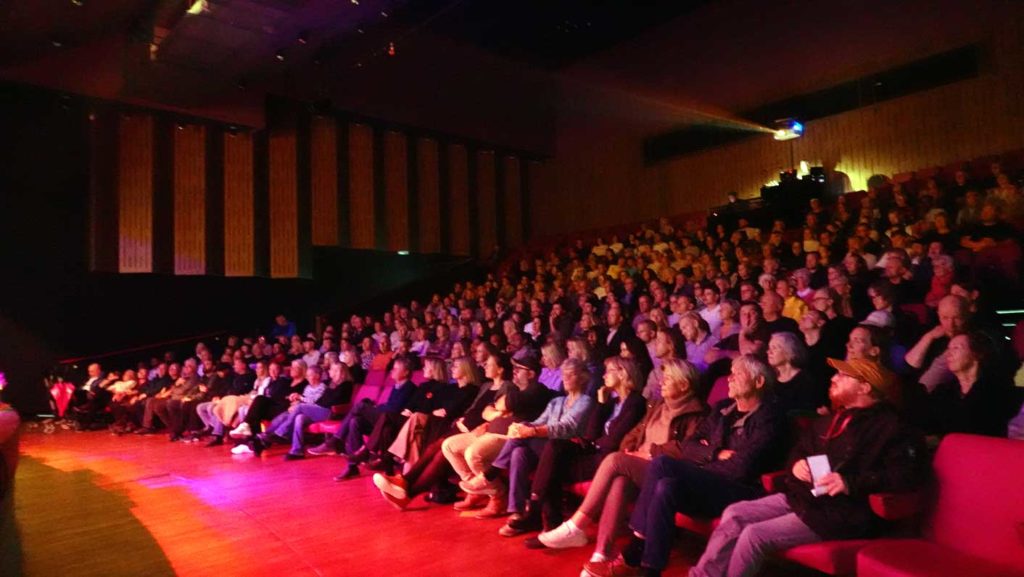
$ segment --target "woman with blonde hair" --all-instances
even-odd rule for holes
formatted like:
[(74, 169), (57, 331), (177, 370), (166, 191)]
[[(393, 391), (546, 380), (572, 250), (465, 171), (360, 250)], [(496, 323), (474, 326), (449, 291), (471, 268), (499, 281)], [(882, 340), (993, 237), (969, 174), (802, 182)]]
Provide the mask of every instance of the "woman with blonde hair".
[(563, 363), (566, 359), (567, 354), (563, 346), (557, 342), (551, 341), (541, 347), (541, 362), (542, 368), (538, 378), (539, 382), (549, 389), (560, 393), (563, 389), (561, 369)]
[(618, 451), (607, 456), (601, 463), (582, 504), (568, 521), (527, 541), (527, 546), (534, 548), (564, 548), (585, 546), (588, 541), (583, 529), (595, 523), (599, 524), (595, 551), (584, 568), (592, 575), (609, 574), (610, 566), (615, 557), (615, 538), (624, 528), (629, 506), (639, 493), (653, 456), (679, 454), (682, 441), (694, 434), (700, 421), (707, 412), (704, 404), (696, 395), (699, 373), (693, 365), (684, 360), (670, 359), (663, 364), (662, 397), (647, 412), (644, 418), (623, 440)]
[[(430, 492), (433, 497), (431, 501), (442, 503), (453, 503), (455, 490), (446, 479), (454, 472), (442, 450), (443, 443), (452, 436), (471, 433), (487, 422), (483, 413), (495, 399), (504, 384), (507, 370), (497, 353), (491, 352), (486, 349), (485, 369), (489, 380), (477, 387), (473, 384), (480, 379), (479, 368), (472, 357), (461, 357), (453, 362), (452, 374), (462, 395), (455, 395), (459, 403), (464, 403), (467, 397), (472, 400), (464, 411), (456, 402), (445, 408), (445, 419), (450, 423), (449, 427), (421, 451), (420, 457), (414, 465), (403, 474), (391, 476), (378, 473), (373, 476), (373, 481), (385, 499), (398, 508), (403, 509), (417, 495)], [(486, 499), (467, 499), (475, 504)], [(477, 389), (475, 396), (470, 393)]]
[(454, 415), (461, 415), (477, 395), (479, 388), (479, 374), (471, 359), (463, 356), (452, 362), (451, 376), (455, 384), (449, 383), (449, 373), (444, 361), (438, 357), (427, 357), (424, 361), (424, 376), (427, 380), (418, 387), (407, 409), (400, 413), (407, 418), (387, 452), (403, 463), (406, 471), (420, 458), (421, 450), (441, 436), (449, 428)]
[[(520, 532), (539, 530), (541, 526), (552, 529), (562, 523), (561, 505), (563, 488), (567, 483), (591, 480), (606, 456), (618, 450), (624, 438), (642, 419), (646, 411), (646, 400), (640, 392), (644, 382), (636, 363), (630, 359), (614, 356), (606, 360), (602, 385), (597, 394), (598, 403), (578, 439), (550, 439), (541, 451), (530, 489), (529, 503), (521, 519), (509, 522), (511, 529)], [(572, 367), (575, 377), (588, 377), (584, 364), (570, 359), (564, 366)]]

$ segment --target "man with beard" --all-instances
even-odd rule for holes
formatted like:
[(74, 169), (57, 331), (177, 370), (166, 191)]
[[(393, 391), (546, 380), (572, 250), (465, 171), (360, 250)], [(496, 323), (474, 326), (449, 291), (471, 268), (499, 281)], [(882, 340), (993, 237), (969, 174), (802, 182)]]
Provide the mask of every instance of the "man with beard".
[[(876, 361), (864, 359), (845, 361), (829, 358), (829, 364), (838, 371), (831, 381), (829, 395), (837, 410), (835, 415), (821, 417), (805, 431), (797, 448), (784, 491), (755, 500), (739, 502), (727, 507), (699, 562), (689, 573), (690, 577), (731, 576), (755, 576), (768, 554), (798, 545), (829, 540), (861, 538), (870, 534), (876, 523), (868, 501), (869, 494), (884, 491), (906, 491), (920, 484), (927, 463), (922, 439), (904, 428), (891, 402), (898, 387), (896, 378)], [(826, 457), (831, 471), (813, 479), (808, 461), (811, 456)]]

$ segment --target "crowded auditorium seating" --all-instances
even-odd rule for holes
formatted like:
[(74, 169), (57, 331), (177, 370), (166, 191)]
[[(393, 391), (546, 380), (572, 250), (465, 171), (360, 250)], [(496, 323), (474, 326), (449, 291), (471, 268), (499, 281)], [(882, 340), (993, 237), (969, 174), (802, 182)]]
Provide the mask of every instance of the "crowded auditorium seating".
[[(920, 575), (1017, 575), (1024, 564), (1024, 520), (1014, 486), (1021, 474), (1020, 442), (953, 434), (941, 441), (935, 463), (936, 487), (933, 503), (924, 494), (871, 494), (869, 501), (874, 515), (892, 524), (884, 539), (855, 539), (798, 546), (776, 553), (776, 561), (801, 565), (829, 575), (901, 576)], [(633, 262), (624, 264), (621, 278), (610, 279), (617, 289), (630, 280), (647, 279), (639, 294), (654, 293), (652, 240), (683, 244), (684, 236), (709, 240), (678, 267), (684, 282), (674, 287), (672, 298), (687, 296), (694, 311), (701, 309), (701, 292), (717, 280), (724, 280), (723, 293), (739, 288), (738, 275), (716, 270), (720, 261), (745, 259), (756, 270), (762, 263), (761, 249), (773, 249), (756, 236), (747, 239), (756, 246), (728, 246), (749, 251), (738, 257), (715, 245), (728, 242), (730, 230), (722, 238), (709, 237), (703, 213), (687, 213), (659, 221), (617, 226), (536, 240), (498, 264), (486, 283), (460, 284), (447, 297), (449, 304), (431, 303), (453, 317), (447, 328), (465, 328), (470, 338), (456, 339), (468, 354), (471, 344), (489, 342), (508, 357), (565, 337), (555, 337), (553, 325), (525, 335), (535, 305), (541, 317), (557, 302), (576, 315), (571, 333), (576, 337), (593, 337), (595, 349), (606, 357), (620, 354), (620, 350), (602, 350), (604, 333), (581, 328), (580, 303), (615, 308), (618, 300), (635, 324), (638, 305), (612, 294), (596, 298), (597, 259), (591, 254), (599, 238), (606, 242), (615, 237), (626, 245)], [(957, 280), (988, 297), (1014, 299), (1013, 287), (1019, 286), (1021, 259), (1018, 228), (1017, 237), (973, 253), (959, 247), (941, 255), (957, 257)], [(932, 177), (949, 187), (953, 172), (968, 164), (979, 179), (995, 160), (1015, 169), (1024, 166), (1024, 151), (1011, 154), (901, 173), (872, 190), (845, 193), (844, 202), (855, 211), (867, 197), (891, 200), (895, 183), (912, 196), (925, 188)], [(388, 399), (395, 384), (386, 370), (370, 367), (375, 355), (384, 351), (378, 340), (361, 360), (367, 370), (364, 382), (355, 384), (350, 404), (332, 406), (332, 418), (309, 425), (309, 434), (330, 435), (340, 430), (342, 416), (362, 402), (381, 403)], [(383, 322), (384, 317), (358, 317), (361, 330), (344, 321), (324, 332), (346, 352), (357, 351), (363, 341), (380, 336), (372, 322)], [(937, 310), (916, 300), (923, 295), (912, 294), (912, 302), (898, 303), (886, 314), (908, 324), (915, 337), (937, 323)], [(397, 325), (426, 323), (423, 311), (412, 311), (397, 303), (388, 314), (398, 317), (403, 308), (410, 318), (382, 327), (380, 341), (409, 340)], [(674, 521), (680, 529), (706, 537), (716, 530), (721, 520), (677, 514)], [(707, 378), (706, 406), (729, 398), (729, 377), (718, 373)], [(775, 230), (784, 243), (775, 253), (765, 250), (772, 260), (782, 261), (789, 244), (804, 238), (802, 229)], [(779, 290), (775, 284), (803, 267), (802, 261), (783, 265), (770, 279), (769, 293)], [(879, 222), (873, 229), (876, 257), (885, 256), (891, 242)], [(886, 279), (883, 264), (875, 271), (862, 271), (857, 290), (867, 292), (868, 283)], [(848, 315), (842, 344), (859, 321), (891, 332), (893, 328), (866, 323), (870, 307), (857, 316)], [(833, 257), (826, 263), (842, 271), (843, 249), (838, 243), (830, 247)], [(768, 493), (780, 491), (779, 474), (763, 479)], [(498, 297), (499, 280), (509, 280), (515, 296)], [(568, 490), (585, 497), (591, 481), (573, 483)], [(809, 418), (792, 418), (794, 431), (807, 427)], [(511, 311), (498, 318), (495, 308), (499, 301)], [(684, 278), (698, 266), (707, 271), (700, 277)], [(302, 350), (292, 349), (283, 359), (302, 358)], [(816, 299), (808, 295), (799, 297), (808, 310)], [(916, 524), (923, 518), (922, 538), (904, 538), (918, 534)], [(426, 380), (420, 370), (411, 379), (418, 385)], [(915, 253), (916, 267), (931, 257)], [(238, 362), (242, 346), (227, 352)], [(667, 318), (670, 306), (667, 299), (659, 305)], [(814, 376), (827, 388), (828, 373)], [(581, 285), (576, 303), (568, 291)], [(579, 269), (562, 276), (570, 261)], [(656, 330), (675, 330), (664, 320)], [(927, 217), (918, 214), (912, 224), (925, 223)], [(513, 335), (527, 340), (521, 346), (513, 343)], [(675, 250), (671, 256), (683, 261), (682, 250)], [(818, 288), (835, 291), (830, 282)], [(835, 202), (824, 205), (827, 210), (835, 210)], [(901, 343), (904, 352), (915, 343)], [(480, 334), (471, 332), (479, 322)], [(768, 357), (764, 350), (752, 354)], [(662, 277), (662, 286), (673, 286)]]

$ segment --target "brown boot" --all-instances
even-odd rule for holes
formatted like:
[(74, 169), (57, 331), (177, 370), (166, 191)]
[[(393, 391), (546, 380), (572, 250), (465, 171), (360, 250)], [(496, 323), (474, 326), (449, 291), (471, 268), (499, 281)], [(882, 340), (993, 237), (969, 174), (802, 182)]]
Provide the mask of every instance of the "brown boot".
[(453, 508), (457, 511), (468, 511), (483, 508), (488, 502), (488, 497), (484, 495), (479, 495), (467, 494), (463, 501), (454, 504)]
[(474, 516), (478, 519), (489, 519), (501, 517), (508, 515), (507, 508), (507, 497), (503, 494), (499, 494), (489, 497), (487, 505)]

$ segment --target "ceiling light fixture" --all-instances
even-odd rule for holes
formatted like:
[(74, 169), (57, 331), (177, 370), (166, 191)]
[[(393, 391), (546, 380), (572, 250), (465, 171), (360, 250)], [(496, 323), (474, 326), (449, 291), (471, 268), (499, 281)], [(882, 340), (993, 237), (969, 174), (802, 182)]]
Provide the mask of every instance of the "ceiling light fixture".
[(309, 40), (309, 36), (308, 32), (304, 31), (300, 32), (297, 38), (297, 42), (302, 45), (306, 45)]
[(279, 61), (279, 62), (283, 62), (285, 60), (285, 56), (283, 52), (284, 51), (278, 50), (275, 54), (275, 59)]

